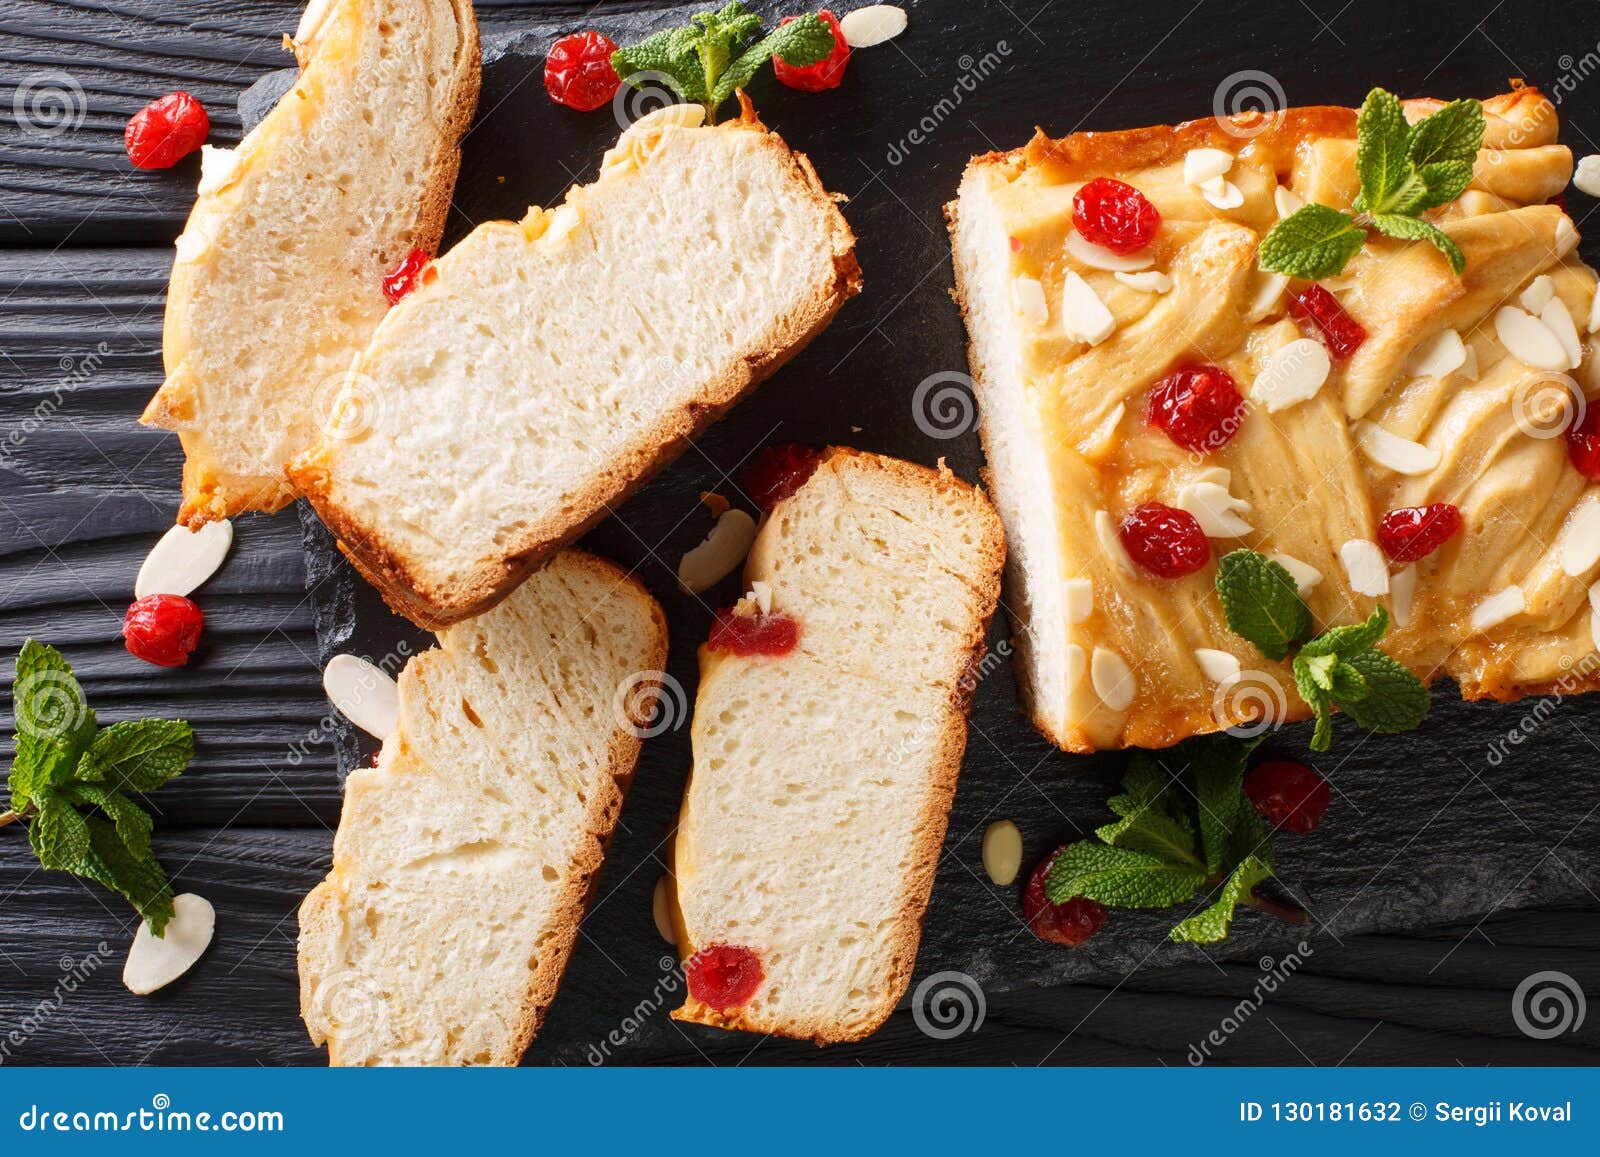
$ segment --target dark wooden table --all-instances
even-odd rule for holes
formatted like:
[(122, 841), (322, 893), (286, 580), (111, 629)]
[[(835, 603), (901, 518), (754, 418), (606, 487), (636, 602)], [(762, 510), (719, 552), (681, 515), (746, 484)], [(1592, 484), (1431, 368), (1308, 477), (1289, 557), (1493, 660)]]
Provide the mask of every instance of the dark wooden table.
[[(218, 941), (193, 975), (149, 1000), (127, 994), (118, 973), (136, 922), (119, 900), (62, 874), (39, 871), (17, 830), (0, 831), (0, 1062), (30, 1064), (321, 1063), (296, 1017), (295, 905), (326, 868), (340, 794), (318, 674), (318, 644), (297, 519), (247, 519), (226, 568), (205, 590), (207, 642), (191, 669), (162, 673), (125, 655), (117, 634), (139, 559), (173, 516), (180, 457), (174, 440), (133, 423), (159, 378), (163, 297), (173, 241), (189, 209), (195, 174), (134, 174), (122, 154), (124, 120), (153, 95), (186, 87), (211, 110), (217, 143), (238, 139), (238, 94), (286, 60), (279, 39), (297, 21), (299, 5), (258, 0), (0, 0), (0, 440), (20, 439), (0, 463), (0, 654), (33, 635), (64, 648), (104, 720), (156, 713), (191, 719), (202, 741), (192, 772), (158, 795), (157, 849), (179, 888), (206, 894), (219, 909)], [(1228, 1039), (1209, 1051), (1220, 1064), (1594, 1064), (1600, 1044), (1595, 1022), (1546, 1041), (1524, 1035), (1511, 1017), (1512, 991), (1531, 973), (1559, 970), (1600, 994), (1600, 901), (1585, 883), (1558, 904), (1524, 910), (1510, 893), (1464, 924), (1317, 940), (1315, 954), (1257, 1010), (1248, 1004), (1262, 973), (1253, 958), (1105, 970), (1079, 983), (990, 993), (981, 1030), (934, 1041), (903, 1010), (870, 1042), (820, 1053), (805, 1045), (678, 1029), (646, 987), (615, 970), (609, 946), (653, 937), (647, 898), (658, 867), (610, 862), (602, 886), (606, 928), (587, 934), (531, 1062), (586, 1063), (596, 1043), (615, 1061), (635, 1063), (1191, 1063), (1190, 1047), (1219, 1029)], [(1165, 116), (1196, 114), (1194, 95), (1252, 66), (1298, 79), (1292, 99), (1355, 100), (1370, 82), (1478, 94), (1517, 74), (1549, 87), (1577, 76), (1577, 94), (1562, 105), (1570, 139), (1592, 124), (1585, 55), (1598, 51), (1600, 7), (1574, 3), (1538, 16), (1485, 2), (1420, 5), (1400, 24), (1389, 3), (1118, 4), (1013, 0), (992, 4), (927, 3), (987, 42), (1008, 36), (1031, 61), (1055, 62), (1061, 106), (1036, 112), (1052, 130), (1120, 126), (1119, 88), (1156, 102), (1164, 85), (1184, 95)], [(610, 3), (588, 16), (581, 5), (479, 4), (486, 34), (544, 23), (584, 28), (651, 5)], [(59, 96), (70, 122), (58, 132), (18, 124), (20, 102)], [(1124, 82), (1087, 92), (1071, 82), (1085, 58)], [(982, 149), (982, 125), (949, 128), (952, 148)], [(1404, 848), (1353, 848), (1378, 875)], [(887, 304), (855, 319), (865, 339), (892, 321)], [(61, 978), (100, 954), (84, 985), (63, 994)], [(608, 1048), (592, 1036), (594, 1024), (616, 1025), (622, 1043)], [(1592, 775), (1600, 754), (1574, 739), (1570, 750)], [(1592, 823), (1572, 835), (1592, 850), (1598, 831)], [(1096, 39), (1097, 24), (1115, 25), (1112, 40)], [(1543, 790), (1531, 764), (1527, 792)], [(522, 96), (542, 101), (535, 78)], [(1008, 702), (984, 709), (1009, 718)]]

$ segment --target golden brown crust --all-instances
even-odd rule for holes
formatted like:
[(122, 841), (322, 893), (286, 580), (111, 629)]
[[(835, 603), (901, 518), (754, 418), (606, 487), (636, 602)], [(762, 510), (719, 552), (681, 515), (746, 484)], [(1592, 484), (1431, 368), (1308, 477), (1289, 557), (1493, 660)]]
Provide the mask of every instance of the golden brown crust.
[(552, 516), (527, 530), (500, 558), (482, 566), (470, 579), (446, 588), (436, 588), (378, 533), (347, 514), (332, 497), (330, 483), (314, 452), (289, 467), (289, 475), (332, 532), (347, 545), (350, 556), (392, 609), (424, 628), (437, 629), (484, 612), (506, 597), (555, 552), (583, 535), (684, 452), (690, 443), (827, 328), (845, 300), (860, 292), (861, 276), (854, 252), (855, 238), (805, 155), (790, 151), (779, 137), (748, 123), (728, 122), (719, 131), (761, 131), (770, 147), (782, 150), (791, 159), (809, 195), (827, 206), (836, 233), (832, 239), (834, 279), (801, 310), (777, 321), (756, 349), (707, 386), (698, 400), (660, 420), (587, 488), (573, 496), (573, 506), (589, 512), (568, 522)]
[[(818, 469), (844, 458), (969, 502), (983, 519), (982, 566), (968, 579), (977, 593), (981, 614), (970, 625), (962, 647), (952, 654), (950, 709), (942, 727), (938, 752), (929, 771), (929, 785), (913, 851), (914, 861), (905, 877), (902, 906), (892, 940), (891, 966), (877, 1007), (864, 1021), (848, 1026), (828, 1023), (779, 1025), (747, 1021), (742, 1009), (723, 1013), (687, 995), (684, 1005), (670, 1014), (677, 1020), (730, 1029), (766, 1033), (811, 1041), (820, 1046), (863, 1039), (875, 1032), (892, 1013), (909, 986), (920, 941), (921, 930), (943, 844), (965, 748), (971, 700), (981, 669), (989, 626), (999, 599), (1006, 550), (1003, 526), (991, 503), (979, 488), (959, 479), (941, 463), (937, 469), (844, 447), (828, 447)], [(678, 918), (680, 955), (686, 960), (695, 952)], [(702, 669), (716, 659), (702, 646), (700, 654)]]
[[(141, 414), (140, 423), (179, 431), (186, 458), (183, 474), (183, 499), (176, 521), (192, 528), (247, 512), (278, 513), (299, 495), (287, 476), (269, 477), (237, 474), (224, 468), (210, 451), (203, 434), (187, 429), (193, 386), (177, 379), (190, 342), (182, 318), (194, 285), (195, 272), (182, 261), (175, 266), (170, 284), (163, 339), (164, 364), (169, 377)], [(413, 233), (415, 247), (436, 253), (444, 230), (460, 164), (460, 143), (476, 110), (481, 84), (481, 55), (478, 29), (471, 0), (450, 0), (462, 35), (453, 82), (454, 101), (441, 112), (440, 146), (428, 166)], [(249, 134), (274, 131), (271, 114)], [(303, 72), (315, 64), (315, 54), (303, 60), (295, 51)], [(197, 197), (194, 214), (202, 213), (208, 196)]]

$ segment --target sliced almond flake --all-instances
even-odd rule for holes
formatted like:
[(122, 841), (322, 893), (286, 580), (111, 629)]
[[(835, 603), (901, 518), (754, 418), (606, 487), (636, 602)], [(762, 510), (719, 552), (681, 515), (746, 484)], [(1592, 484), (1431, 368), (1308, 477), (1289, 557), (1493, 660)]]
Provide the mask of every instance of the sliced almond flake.
[(1234, 155), (1223, 150), (1214, 148), (1197, 148), (1186, 151), (1183, 166), (1183, 180), (1189, 185), (1202, 186), (1205, 182), (1221, 177), (1232, 169), (1235, 162)]
[(147, 995), (180, 978), (198, 961), (212, 941), (215, 927), (215, 912), (210, 902), (193, 892), (173, 896), (173, 916), (168, 922), (160, 939), (155, 936), (147, 922), (140, 924), (126, 959), (123, 974), (123, 983), (134, 994)]
[(1131, 272), (1117, 271), (1113, 275), (1116, 280), (1132, 289), (1142, 292), (1164, 294), (1170, 291), (1173, 285), (1171, 277), (1161, 271)]
[(1555, 245), (1555, 256), (1559, 259), (1564, 257), (1578, 245), (1580, 237), (1576, 229), (1569, 218), (1564, 215), (1557, 222), (1554, 239)]
[(1392, 575), (1390, 579), (1390, 614), (1397, 627), (1403, 628), (1409, 626), (1413, 618), (1414, 606), (1414, 596), (1417, 573), (1415, 564), (1406, 567)]
[(1279, 552), (1273, 552), (1268, 557), (1289, 572), (1296, 585), (1297, 592), (1303, 597), (1324, 579), (1323, 573), (1314, 567), (1290, 555)]
[(1065, 675), (1065, 689), (1068, 695), (1072, 694), (1080, 684), (1088, 668), (1087, 654), (1082, 646), (1068, 643), (1064, 649)]
[(1285, 186), (1278, 186), (1274, 192), (1274, 202), (1277, 214), (1280, 219), (1286, 218), (1304, 207), (1304, 201), (1297, 193)]
[(1068, 232), (1065, 245), (1067, 252), (1072, 259), (1083, 265), (1096, 270), (1130, 272), (1148, 269), (1154, 262), (1154, 257), (1147, 249), (1133, 254), (1124, 255), (1090, 242), (1074, 230)]
[(1591, 300), (1591, 304), (1586, 327), (1588, 333), (1593, 334), (1600, 330), (1600, 285), (1597, 285), (1596, 291)]
[(1075, 271), (1067, 271), (1062, 290), (1062, 327), (1069, 337), (1093, 346), (1103, 341), (1115, 331), (1116, 325), (1114, 317), (1089, 284)]
[(839, 20), (840, 31), (850, 49), (870, 48), (894, 38), (906, 29), (908, 20), (905, 10), (895, 5), (883, 4), (874, 4), (849, 12)]
[(1600, 580), (1597, 580), (1588, 587), (1588, 599), (1590, 606), (1592, 612), (1600, 613)]
[(385, 738), (394, 732), (398, 719), (398, 689), (395, 680), (383, 670), (366, 660), (350, 654), (342, 654), (332, 657), (323, 673), (323, 684), (330, 701), (351, 723), (379, 739)]
[(1086, 457), (1095, 458), (1109, 448), (1117, 429), (1125, 417), (1126, 408), (1124, 403), (1118, 402), (1102, 421), (1082, 440), (1077, 444), (1078, 451)]
[(1458, 369), (1466, 362), (1467, 348), (1459, 332), (1454, 329), (1446, 329), (1418, 346), (1407, 360), (1407, 372), (1413, 376), (1441, 379)]
[(1568, 522), (1561, 542), (1560, 563), (1563, 573), (1570, 577), (1580, 577), (1589, 572), (1600, 559), (1600, 502), (1591, 501), (1579, 506)]
[(1117, 524), (1108, 511), (1096, 510), (1094, 517), (1094, 528), (1101, 547), (1116, 569), (1130, 575), (1135, 573), (1133, 563), (1122, 544)]
[(1576, 369), (1580, 364), (1583, 356), (1582, 345), (1570, 312), (1564, 302), (1558, 297), (1553, 297), (1540, 312), (1540, 320), (1554, 333), (1566, 352), (1568, 360), (1567, 369)]
[(719, 517), (705, 540), (682, 556), (678, 569), (679, 585), (686, 593), (695, 594), (709, 589), (731, 573), (742, 563), (755, 539), (758, 524), (746, 511), (730, 508)]
[(1459, 371), (1462, 377), (1469, 381), (1476, 382), (1479, 377), (1479, 362), (1476, 347), (1469, 344), (1466, 347), (1466, 357)]
[(1351, 589), (1360, 594), (1376, 597), (1389, 593), (1390, 577), (1385, 557), (1376, 543), (1365, 539), (1352, 539), (1344, 543), (1340, 550), (1340, 557)]
[(236, 149), (203, 144), (201, 151), (201, 175), (197, 190), (197, 195), (207, 195), (222, 191), (233, 183), (239, 169), (239, 157)]
[(1474, 630), (1480, 632), (1486, 631), (1523, 612), (1526, 606), (1525, 596), (1521, 586), (1513, 585), (1485, 598), (1476, 605), (1471, 614), (1471, 625)]
[(1555, 332), (1540, 319), (1519, 308), (1507, 306), (1496, 311), (1494, 321), (1496, 334), (1509, 353), (1519, 361), (1532, 368), (1553, 371), (1563, 371), (1569, 368), (1568, 352)]
[(1042, 327), (1048, 323), (1048, 308), (1043, 286), (1035, 278), (1019, 277), (1012, 280), (1011, 289), (1014, 309), (1030, 324), (1036, 327)]
[(1540, 275), (1534, 279), (1519, 297), (1519, 303), (1524, 310), (1537, 317), (1556, 294), (1553, 280), (1549, 275)]
[(1225, 685), (1235, 681), (1240, 677), (1241, 665), (1237, 657), (1226, 651), (1207, 648), (1196, 648), (1193, 652), (1194, 658), (1207, 678), (1216, 683)]
[(769, 583), (760, 580), (756, 580), (751, 583), (749, 597), (753, 600), (762, 615), (770, 614), (772, 607), (772, 589)]
[(1259, 280), (1245, 315), (1248, 321), (1258, 321), (1267, 316), (1273, 311), (1281, 298), (1289, 282), (1288, 275), (1258, 271), (1256, 275)]
[(225, 519), (205, 524), (195, 532), (179, 524), (169, 529), (152, 549), (139, 570), (134, 587), (135, 599), (141, 599), (154, 593), (187, 596), (213, 575), (225, 559), (233, 538), (232, 523)]
[(1064, 584), (1066, 620), (1068, 624), (1079, 624), (1088, 619), (1093, 612), (1094, 600), (1092, 583), (1089, 579), (1076, 578), (1066, 580)]
[(1577, 161), (1572, 180), (1573, 186), (1591, 197), (1600, 197), (1600, 154), (1584, 156)]
[(1366, 456), (1379, 465), (1403, 475), (1412, 476), (1425, 474), (1437, 467), (1441, 459), (1440, 451), (1394, 434), (1371, 422), (1359, 420), (1354, 429), (1357, 445)]
[(1238, 186), (1222, 177), (1218, 177), (1200, 186), (1202, 196), (1213, 207), (1220, 210), (1230, 210), (1240, 207), (1244, 202), (1244, 195)]
[(1249, 503), (1232, 495), (1227, 486), (1207, 481), (1189, 483), (1180, 491), (1176, 505), (1196, 518), (1206, 536), (1214, 538), (1235, 538), (1252, 532), (1254, 528), (1239, 515), (1249, 512)]
[(1588, 587), (1588, 598), (1591, 614), (1590, 623), (1591, 639), (1595, 646), (1597, 651), (1600, 651), (1600, 579)]
[(1093, 649), (1090, 667), (1091, 683), (1096, 693), (1104, 704), (1113, 711), (1124, 711), (1131, 705), (1136, 693), (1137, 685), (1133, 672), (1125, 660), (1116, 652), (1107, 648), (1098, 646)]
[(1253, 382), (1250, 392), (1252, 399), (1261, 404), (1272, 414), (1315, 396), (1326, 381), (1331, 371), (1331, 364), (1325, 344), (1314, 339), (1300, 338), (1289, 342), (1272, 353)]

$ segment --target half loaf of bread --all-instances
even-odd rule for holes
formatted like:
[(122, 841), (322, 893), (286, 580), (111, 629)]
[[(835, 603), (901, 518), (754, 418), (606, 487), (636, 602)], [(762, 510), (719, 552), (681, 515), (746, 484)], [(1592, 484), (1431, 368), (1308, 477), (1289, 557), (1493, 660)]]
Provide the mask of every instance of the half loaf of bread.
[(492, 607), (554, 551), (581, 534), (688, 445), (688, 441), (820, 332), (860, 285), (851, 232), (809, 164), (746, 111), (741, 119), (703, 128), (697, 104), (662, 109), (627, 129), (593, 184), (573, 189), (555, 211), (533, 209), (521, 223), (483, 224), (434, 265), (438, 275), (394, 308), (351, 370), (336, 427), (289, 472), (356, 563), (396, 610), (433, 629)]
[(535, 1034), (556, 991), (634, 769), (647, 710), (658, 692), (668, 643), (663, 613), (643, 587), (607, 561), (567, 550), (492, 612), (440, 633), (440, 647), (412, 658), (400, 676), (399, 728), (385, 742), (376, 767), (358, 769), (348, 780), (331, 873), (300, 906), (299, 960), (302, 1014), (314, 1042), (327, 1042), (332, 1065), (514, 1065)]
[(143, 422), (179, 432), (186, 456), (180, 521), (193, 525), (247, 511), (276, 512), (296, 497), (283, 467), (315, 441), (351, 363), (389, 309), (382, 279), (415, 248), (431, 254), (439, 243), (457, 174), (460, 142), (475, 110), (480, 82), (479, 40), (470, 0), (312, 0), (292, 43), (302, 71), (294, 86), (234, 150), (206, 148), (199, 195), (178, 246), (168, 297), (163, 343), (166, 381), (145, 410)]
[[(907, 990), (965, 745), (967, 713), (999, 587), (1005, 544), (1000, 520), (984, 495), (949, 474), (874, 455), (835, 448), (796, 493), (776, 506), (758, 534), (746, 566), (747, 585), (759, 594), (738, 609), (790, 617), (799, 624), (797, 648), (786, 655), (745, 657), (704, 647), (692, 735), (694, 759), (675, 842), (674, 883), (679, 950), (690, 972), (690, 999), (672, 1015), (681, 1020), (827, 1042), (860, 1039), (878, 1028)], [(745, 949), (759, 961), (762, 982), (740, 1007), (713, 1007), (695, 994), (696, 956), (721, 945)]]

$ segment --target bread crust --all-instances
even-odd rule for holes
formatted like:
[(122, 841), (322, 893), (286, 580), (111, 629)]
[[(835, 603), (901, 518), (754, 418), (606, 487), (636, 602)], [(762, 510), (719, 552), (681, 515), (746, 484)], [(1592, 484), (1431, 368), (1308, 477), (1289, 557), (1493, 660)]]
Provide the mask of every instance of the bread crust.
[[(183, 499), (176, 521), (192, 528), (245, 512), (278, 513), (299, 495), (288, 476), (243, 475), (226, 469), (211, 450), (203, 432), (191, 428), (192, 385), (180, 375), (192, 343), (186, 320), (198, 277), (196, 266), (180, 261), (174, 267), (169, 287), (163, 336), (163, 358), (167, 378), (141, 416), (140, 423), (178, 431), (184, 454)], [(481, 85), (481, 55), (478, 29), (471, 0), (450, 0), (461, 38), (451, 87), (453, 100), (440, 111), (439, 146), (429, 162), (412, 234), (416, 247), (435, 253), (442, 237), (460, 165), (460, 143), (475, 113)], [(238, 146), (260, 148), (290, 129), (292, 109), (282, 100)], [(323, 16), (351, 20), (371, 11), (370, 26), (379, 24), (383, 0), (365, 0), (357, 4), (341, 5)], [(220, 194), (209, 193), (198, 196), (190, 220), (206, 216)], [(302, 77), (317, 64), (314, 40), (309, 54), (296, 47)], [(305, 30), (316, 39), (320, 26)]]
[[(773, 1023), (746, 1018), (743, 1008), (724, 1013), (686, 995), (685, 1003), (671, 1014), (677, 1021), (810, 1040), (819, 1046), (861, 1040), (879, 1029), (905, 995), (913, 973), (922, 927), (944, 841), (966, 743), (971, 702), (985, 655), (988, 630), (999, 599), (1006, 549), (1000, 517), (981, 489), (956, 477), (941, 460), (937, 469), (844, 447), (828, 447), (818, 470), (842, 463), (890, 474), (911, 484), (958, 496), (980, 514), (984, 527), (980, 571), (969, 577), (983, 611), (970, 625), (961, 646), (952, 650), (950, 672), (953, 689), (929, 776), (929, 784), (914, 842), (913, 863), (905, 877), (897, 923), (891, 937), (891, 966), (873, 1010), (858, 1023)], [(698, 948), (688, 939), (679, 915), (680, 957), (687, 961)], [(699, 655), (702, 670), (721, 660), (702, 645)]]
[[(1079, 133), (1063, 138), (1049, 138), (1040, 129), (1025, 147), (975, 156), (963, 177), (989, 170), (1009, 179), (1030, 166), (1042, 166), (1060, 180), (1069, 181), (1179, 162), (1190, 149), (1212, 147), (1234, 152), (1243, 136), (1283, 174), (1290, 169), (1298, 143), (1309, 138), (1355, 138), (1357, 110), (1335, 106), (1309, 106), (1270, 113), (1252, 112), (1225, 119), (1210, 117), (1171, 126), (1153, 126), (1120, 131)], [(1514, 80), (1510, 91), (1482, 101), (1488, 122), (1484, 146), (1534, 147), (1557, 142), (1556, 107), (1537, 89)], [(1046, 705), (1041, 703), (1026, 655), (1028, 643), (1021, 639), (1016, 666), (1023, 708), (1036, 730), (1059, 749), (1086, 755), (1102, 749), (1074, 733), (1062, 734)], [(1580, 677), (1540, 683), (1476, 684), (1459, 688), (1463, 699), (1508, 702), (1532, 696), (1564, 695), (1600, 690), (1599, 669)], [(1170, 747), (1188, 737), (1220, 729), (1215, 716), (1208, 710), (1174, 714), (1163, 719), (1161, 728), (1128, 735), (1124, 745), (1152, 748)], [(959, 260), (953, 262), (954, 286), (952, 295), (965, 325), (969, 321), (969, 289)], [(1445, 103), (1432, 97), (1402, 101), (1412, 118), (1429, 115)], [(969, 371), (981, 397), (986, 383), (975, 343), (968, 341)], [(1004, 585), (1015, 601), (1025, 586), (1013, 553)], [(1296, 697), (1282, 714), (1282, 723), (1312, 719), (1312, 710)], [(943, 208), (953, 243), (959, 221), (959, 201), (951, 201)], [(994, 460), (988, 424), (980, 420), (979, 432), (987, 460)], [(1429, 686), (1442, 678), (1441, 669), (1416, 673)], [(993, 491), (992, 469), (986, 466), (981, 475)], [(1292, 688), (1293, 680), (1285, 667), (1281, 683)]]
[(445, 588), (429, 583), (382, 534), (356, 519), (333, 499), (330, 480), (316, 453), (304, 455), (288, 472), (327, 526), (345, 545), (347, 554), (393, 610), (426, 629), (438, 629), (486, 611), (507, 596), (554, 553), (587, 532), (686, 450), (691, 442), (797, 354), (829, 325), (845, 301), (861, 291), (861, 273), (854, 254), (855, 237), (805, 155), (791, 151), (779, 136), (766, 131), (752, 116), (720, 126), (717, 131), (761, 132), (767, 147), (781, 151), (792, 165), (808, 198), (827, 208), (834, 275), (831, 284), (820, 288), (803, 308), (777, 320), (753, 348), (706, 385), (697, 399), (662, 418), (574, 497), (572, 505), (587, 513), (567, 520), (550, 516), (518, 537), (500, 558), (483, 564), (465, 582)]
[[(586, 839), (577, 859), (571, 863), (556, 903), (555, 916), (528, 980), (524, 998), (513, 1018), (513, 1032), (491, 1062), (497, 1065), (516, 1065), (536, 1035), (556, 994), (588, 907), (620, 812), (633, 781), (642, 742), (638, 729), (648, 725), (648, 719), (634, 718), (635, 729), (614, 728), (608, 752), (608, 775), (591, 799), (585, 818)], [(335, 1041), (329, 1041), (314, 1029), (312, 1015), (318, 981), (307, 945), (319, 936), (325, 943), (342, 921), (345, 892), (344, 873), (336, 858), (326, 879), (308, 894), (300, 906), (300, 1009), (314, 1044), (329, 1043), (331, 1066), (344, 1064)], [(574, 548), (558, 555), (559, 565), (587, 571), (610, 586), (613, 598), (630, 598), (649, 611), (652, 637), (645, 649), (644, 666), (655, 672), (665, 668), (668, 649), (668, 628), (663, 610), (641, 582), (615, 563)], [(637, 703), (654, 702), (660, 685), (659, 680), (641, 680)], [(399, 734), (394, 741), (404, 746), (406, 736)]]

